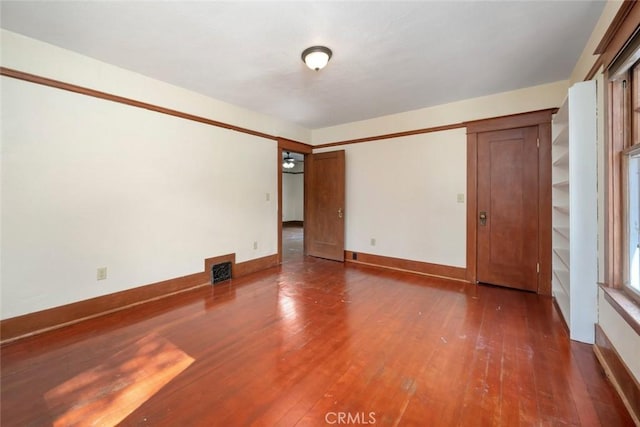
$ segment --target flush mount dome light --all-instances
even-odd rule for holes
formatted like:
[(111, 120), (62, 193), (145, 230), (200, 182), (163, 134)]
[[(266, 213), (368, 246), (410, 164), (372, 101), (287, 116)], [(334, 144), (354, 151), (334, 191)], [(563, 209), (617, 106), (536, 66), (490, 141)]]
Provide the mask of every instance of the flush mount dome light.
[(308, 48), (303, 51), (301, 56), (304, 63), (311, 69), (317, 71), (325, 67), (332, 55), (332, 51), (328, 48), (324, 46), (313, 46)]

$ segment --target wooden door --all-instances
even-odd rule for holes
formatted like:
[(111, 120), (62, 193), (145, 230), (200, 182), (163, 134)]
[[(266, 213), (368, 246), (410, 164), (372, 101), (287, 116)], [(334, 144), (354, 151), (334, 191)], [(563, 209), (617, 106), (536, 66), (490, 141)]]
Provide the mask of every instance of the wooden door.
[(344, 226), (345, 176), (345, 154), (344, 150), (307, 155), (305, 159), (305, 207), (304, 236), (305, 254), (338, 261), (344, 261)]
[(538, 141), (538, 126), (479, 133), (478, 138), (477, 239), (477, 278), (480, 282), (533, 291), (538, 290)]

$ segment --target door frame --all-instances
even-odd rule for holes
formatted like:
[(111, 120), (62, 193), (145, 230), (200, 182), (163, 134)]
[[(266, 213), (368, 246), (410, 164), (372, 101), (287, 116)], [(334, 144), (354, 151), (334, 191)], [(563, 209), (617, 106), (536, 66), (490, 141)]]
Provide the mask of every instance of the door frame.
[[(277, 140), (278, 147), (277, 152), (277, 183), (278, 188), (277, 225), (278, 234), (277, 241), (277, 264), (282, 264), (282, 221), (283, 217), (282, 206), (283, 199), (282, 182), (282, 156), (284, 151), (290, 151), (302, 154), (305, 156), (305, 161), (307, 155), (312, 153), (312, 146), (284, 138), (278, 137)], [(304, 173), (303, 178), (306, 186), (307, 175)], [(306, 191), (303, 196), (305, 207), (306, 205)]]
[(481, 120), (465, 122), (467, 130), (467, 219), (466, 242), (466, 281), (477, 284), (477, 193), (478, 171), (477, 163), (478, 149), (477, 145), (479, 133), (533, 126), (538, 126), (539, 149), (538, 154), (538, 214), (539, 228), (538, 243), (539, 271), (537, 293), (543, 295), (551, 295), (551, 287), (552, 227), (551, 223), (552, 209), (551, 193), (552, 189), (551, 174), (551, 119), (557, 108), (548, 109)]
[[(304, 188), (304, 254), (333, 261), (345, 262), (345, 219), (344, 215), (346, 196), (346, 185), (345, 150), (333, 150), (316, 153), (304, 156), (308, 161), (305, 165)], [(322, 207), (331, 207), (333, 202), (339, 201), (338, 205), (332, 205), (336, 210), (329, 209), (329, 213), (321, 214), (322, 210), (317, 203), (319, 195), (330, 193), (329, 201), (324, 200)], [(319, 236), (318, 225), (324, 221), (324, 225), (333, 225), (338, 224), (335, 230), (324, 230), (323, 236)], [(331, 173), (318, 173), (326, 168), (320, 166), (322, 162), (329, 163), (329, 168), (333, 166), (338, 168)], [(331, 189), (327, 188), (327, 183), (332, 181), (338, 185)], [(326, 241), (326, 237), (337, 239), (333, 244)], [(318, 236), (324, 241), (319, 243)], [(323, 179), (317, 180), (319, 175)]]

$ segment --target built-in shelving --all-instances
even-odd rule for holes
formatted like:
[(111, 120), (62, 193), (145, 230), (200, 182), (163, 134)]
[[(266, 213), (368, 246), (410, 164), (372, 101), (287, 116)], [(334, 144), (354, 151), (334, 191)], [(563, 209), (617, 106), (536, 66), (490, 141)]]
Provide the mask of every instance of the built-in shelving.
[(596, 129), (596, 94), (595, 81), (579, 82), (571, 87), (566, 101), (554, 117), (552, 125), (553, 138), (552, 151), (552, 256), (553, 271), (552, 284), (554, 297), (569, 328), (572, 339), (593, 344), (596, 315), (597, 279), (597, 206)]
[(568, 216), (570, 212), (570, 209), (568, 205), (562, 205), (558, 204), (560, 205), (554, 205), (553, 208), (558, 212)]
[[(568, 126), (563, 126), (557, 135), (553, 140), (553, 145), (567, 146), (569, 141), (568, 138)], [(559, 112), (558, 114), (563, 114)]]
[(554, 189), (555, 188), (562, 189), (568, 192), (569, 182), (568, 180), (563, 180), (553, 184)]
[(553, 166), (568, 166), (569, 162), (569, 155), (568, 151), (558, 157), (558, 159), (553, 162)]
[(554, 226), (553, 229), (555, 232), (569, 241), (570, 239), (570, 229), (571, 228), (567, 227)]

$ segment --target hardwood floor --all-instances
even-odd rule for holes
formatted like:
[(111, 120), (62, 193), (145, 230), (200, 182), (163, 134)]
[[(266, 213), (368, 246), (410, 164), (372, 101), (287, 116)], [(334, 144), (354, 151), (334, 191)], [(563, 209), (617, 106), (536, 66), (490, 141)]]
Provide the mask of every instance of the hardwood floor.
[(283, 263), (295, 261), (300, 262), (304, 254), (304, 231), (302, 226), (290, 225), (283, 226), (282, 230), (283, 236), (282, 235), (283, 247)]
[(222, 284), (185, 293), (7, 345), (1, 349), (1, 421), (3, 426), (81, 425), (214, 426), (313, 426), (343, 424), (395, 426), (487, 426), (574, 425), (631, 426), (631, 419), (597, 363), (589, 346), (570, 341), (549, 298), (519, 291), (480, 286), (310, 258), (299, 257), (275, 268)]

